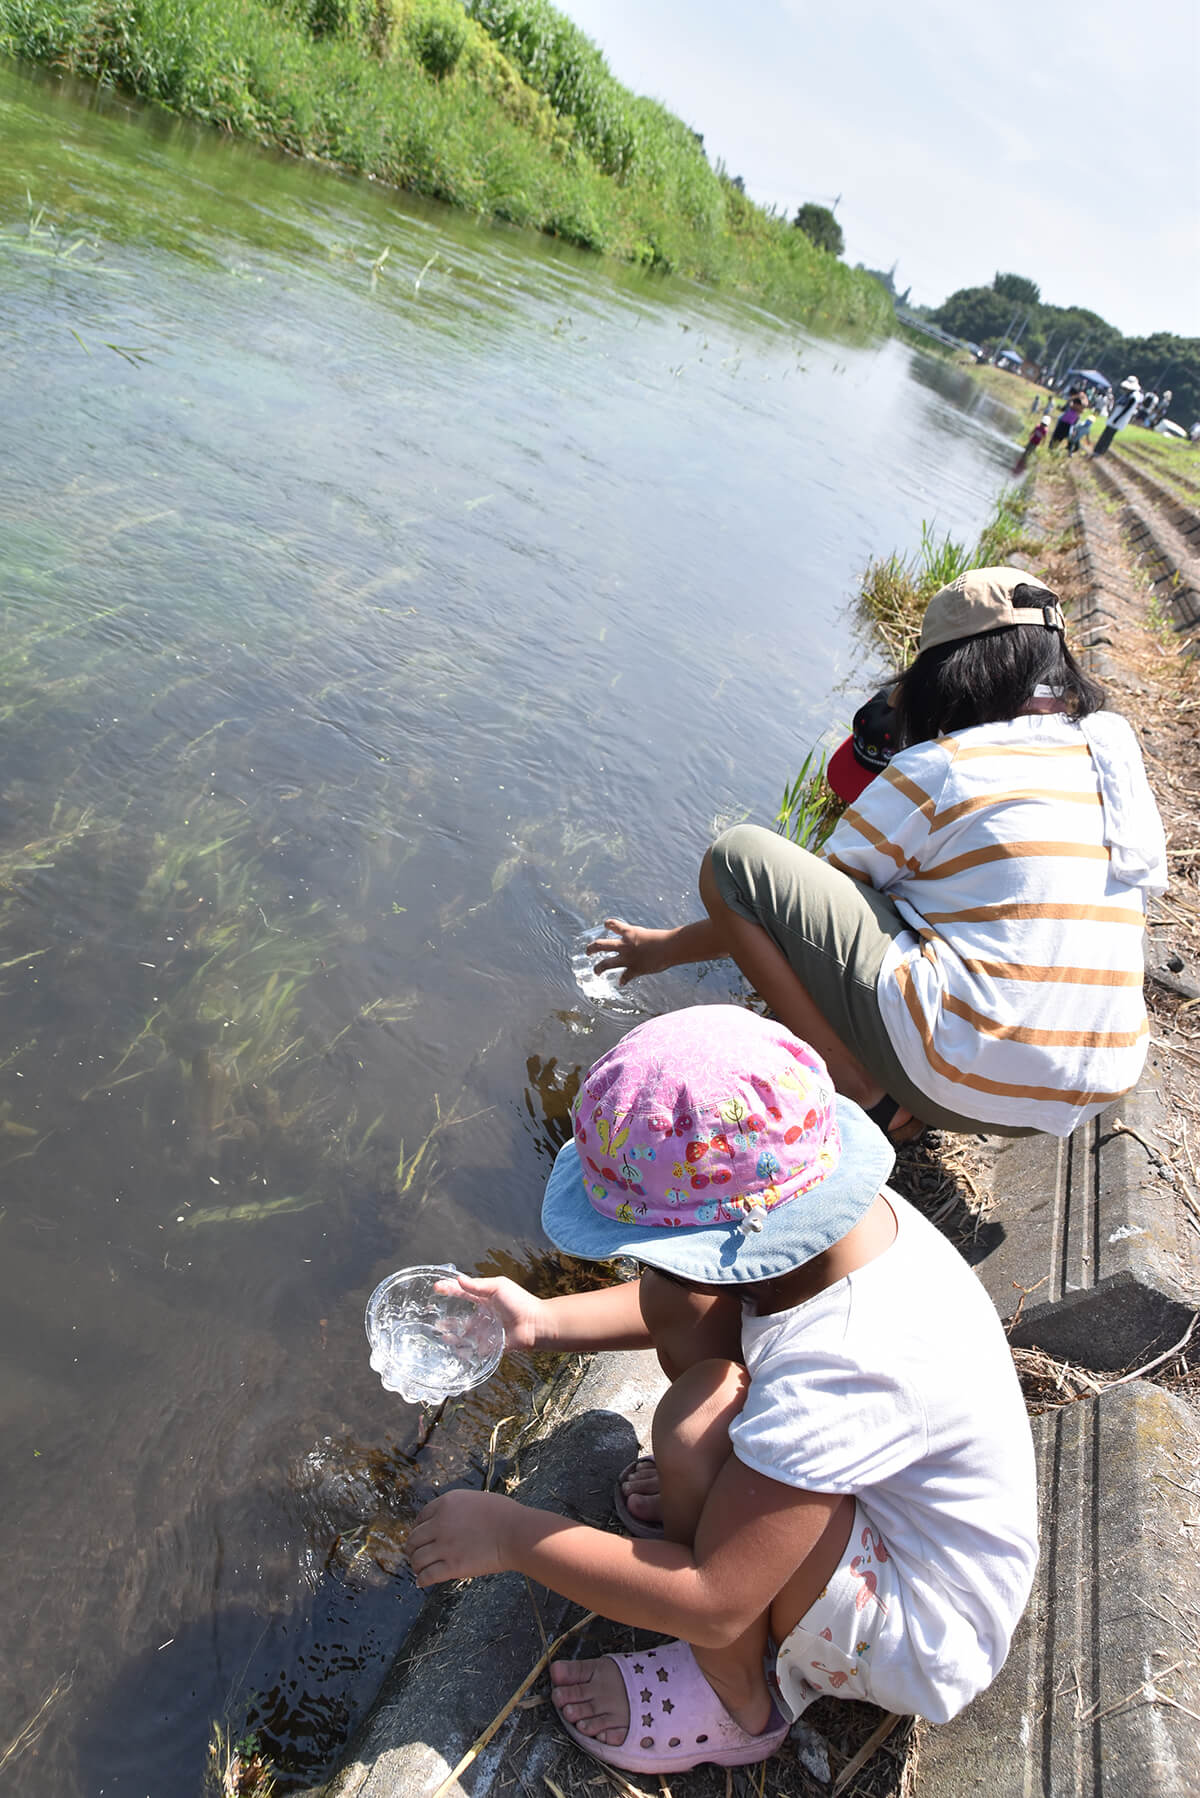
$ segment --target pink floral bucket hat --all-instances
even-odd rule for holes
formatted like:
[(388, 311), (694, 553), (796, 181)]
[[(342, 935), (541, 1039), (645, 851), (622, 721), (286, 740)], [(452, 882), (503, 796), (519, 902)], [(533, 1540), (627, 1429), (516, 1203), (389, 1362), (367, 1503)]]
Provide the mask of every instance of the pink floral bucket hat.
[(650, 1020), (634, 1028), (588, 1070), (576, 1101), (574, 1139), (559, 1152), (546, 1187), (541, 1221), (552, 1242), (572, 1255), (595, 1260), (624, 1256), (704, 1284), (767, 1280), (802, 1264), (840, 1239), (865, 1214), (891, 1171), (895, 1157), (885, 1137), (856, 1104), (836, 1094), (820, 1057), (783, 1026), (737, 1006), (697, 1006)]

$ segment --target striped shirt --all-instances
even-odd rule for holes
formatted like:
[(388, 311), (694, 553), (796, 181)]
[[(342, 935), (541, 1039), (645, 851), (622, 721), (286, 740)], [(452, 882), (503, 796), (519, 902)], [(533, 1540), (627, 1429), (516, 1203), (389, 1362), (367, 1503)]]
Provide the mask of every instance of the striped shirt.
[(1165, 887), (1164, 835), (1133, 732), (1119, 715), (1102, 712), (1077, 724), (1061, 713), (1024, 716), (913, 746), (898, 753), (840, 820), (825, 852), (833, 866), (889, 895), (907, 926), (885, 958), (876, 988), (884, 1024), (900, 1059), (921, 1091), (958, 1114), (1062, 1136), (1135, 1085), (1144, 1063), (1149, 1033), (1142, 992), (1145, 897)]

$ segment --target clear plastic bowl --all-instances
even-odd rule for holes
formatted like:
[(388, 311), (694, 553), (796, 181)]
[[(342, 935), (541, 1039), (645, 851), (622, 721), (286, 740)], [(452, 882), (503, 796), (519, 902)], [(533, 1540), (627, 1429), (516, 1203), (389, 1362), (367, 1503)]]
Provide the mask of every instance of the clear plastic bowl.
[[(505, 1347), (504, 1327), (491, 1306), (466, 1294), (457, 1284), (457, 1269), (450, 1264), (408, 1268), (389, 1275), (373, 1292), (366, 1308), (365, 1327), (371, 1350), (370, 1367), (379, 1374), (385, 1390), (399, 1393), (407, 1402), (433, 1404), (468, 1390), (488, 1379), (498, 1366)], [(450, 1282), (452, 1290), (437, 1291)]]
[(570, 960), (571, 970), (579, 990), (586, 998), (614, 1013), (632, 1015), (640, 1008), (630, 989), (620, 986), (621, 970), (617, 968), (601, 973), (597, 971), (594, 958), (586, 952), (588, 943), (610, 934), (602, 924), (577, 935), (572, 946)]

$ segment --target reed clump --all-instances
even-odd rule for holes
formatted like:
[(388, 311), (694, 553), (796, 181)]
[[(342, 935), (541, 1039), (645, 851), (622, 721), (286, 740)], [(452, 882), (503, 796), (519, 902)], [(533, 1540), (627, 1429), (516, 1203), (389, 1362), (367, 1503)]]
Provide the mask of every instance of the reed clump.
[(709, 165), (699, 135), (657, 103), (638, 97), (615, 81), (595, 44), (542, 0), (382, 0), (0, 0), (0, 49), (121, 89), (224, 130), (372, 176), (486, 216), (533, 228), (620, 260), (750, 292), (772, 306), (824, 328), (877, 333), (891, 329), (891, 307), (878, 283), (815, 247), (783, 217), (754, 205), (720, 167)]
[(844, 803), (826, 781), (827, 755), (818, 745), (808, 752), (794, 781), (785, 789), (776, 819), (776, 829), (787, 838), (815, 854), (819, 853), (845, 808)]
[(931, 525), (922, 521), (920, 548), (908, 557), (897, 553), (873, 560), (867, 567), (860, 594), (860, 605), (874, 627), (894, 667), (904, 668), (916, 654), (923, 614), (932, 595), (970, 568), (1001, 565), (1006, 557), (1029, 545), (1022, 534), (1026, 499), (1022, 489), (1006, 489), (996, 502), (995, 513), (972, 548), (946, 535), (939, 537)]
[[(928, 522), (922, 521), (920, 549), (908, 556), (895, 553), (869, 563), (858, 599), (885, 649), (892, 666), (899, 671), (916, 655), (923, 613), (932, 595), (968, 568), (1002, 564), (1007, 556), (1032, 546), (1025, 537), (1023, 524), (1027, 501), (1026, 489), (1006, 489), (997, 500), (994, 513), (972, 549), (946, 535), (940, 537)], [(786, 836), (817, 854), (830, 835), (844, 807), (825, 779), (826, 755), (819, 746), (810, 750), (793, 782), (784, 789), (775, 827)]]

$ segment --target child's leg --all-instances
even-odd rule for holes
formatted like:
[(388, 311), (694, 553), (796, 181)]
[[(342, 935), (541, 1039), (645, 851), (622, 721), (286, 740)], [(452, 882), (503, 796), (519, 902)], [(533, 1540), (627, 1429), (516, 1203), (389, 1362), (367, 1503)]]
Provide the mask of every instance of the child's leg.
[[(662, 1474), (664, 1526), (668, 1541), (702, 1544), (704, 1507), (714, 1482), (732, 1452), (727, 1431), (745, 1403), (749, 1375), (739, 1362), (715, 1360), (696, 1365), (676, 1381), (660, 1404), (654, 1423), (654, 1452)], [(551, 1671), (555, 1703), (568, 1721), (585, 1734), (614, 1746), (623, 1742), (631, 1720), (624, 1684), (613, 1662), (605, 1657), (591, 1661), (553, 1663)], [(767, 1728), (772, 1706), (762, 1667), (769, 1618), (765, 1612), (739, 1639), (724, 1649), (692, 1648), (698, 1665), (727, 1710), (752, 1735)], [(787, 1584), (790, 1601), (812, 1603), (834, 1570), (844, 1550), (853, 1513), (852, 1499), (840, 1506), (822, 1538)]]
[[(641, 1314), (664, 1372), (673, 1382), (698, 1362), (716, 1359), (741, 1363), (741, 1304), (735, 1293), (728, 1291), (701, 1291), (651, 1269), (645, 1269), (641, 1277), (639, 1290)], [(639, 1521), (651, 1525), (662, 1522), (661, 1477), (657, 1463), (635, 1462), (622, 1477), (622, 1492), (630, 1513)]]
[(741, 1362), (741, 1304), (735, 1290), (729, 1288), (705, 1290), (690, 1286), (648, 1267), (641, 1274), (639, 1293), (641, 1314), (664, 1372), (672, 1382), (698, 1362), (716, 1359)]

